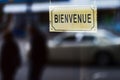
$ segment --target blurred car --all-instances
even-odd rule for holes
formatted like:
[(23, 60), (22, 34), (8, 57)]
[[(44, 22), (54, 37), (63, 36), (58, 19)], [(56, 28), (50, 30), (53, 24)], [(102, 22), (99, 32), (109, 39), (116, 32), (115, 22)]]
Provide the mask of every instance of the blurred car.
[(116, 62), (120, 61), (120, 37), (117, 36), (108, 31), (101, 29), (100, 29), (96, 32), (98, 33), (90, 33), (82, 32), (80, 33), (76, 32), (71, 33), (67, 32), (66, 33), (62, 33), (52, 39), (51, 38), (48, 42), (48, 45), (50, 53), (49, 55), (50, 59), (51, 60), (55, 62), (57, 61), (64, 62), (70, 62), (74, 63), (79, 62), (83, 64), (87, 64), (89, 63), (96, 62), (96, 63), (101, 65), (105, 65), (109, 64), (114, 61)]

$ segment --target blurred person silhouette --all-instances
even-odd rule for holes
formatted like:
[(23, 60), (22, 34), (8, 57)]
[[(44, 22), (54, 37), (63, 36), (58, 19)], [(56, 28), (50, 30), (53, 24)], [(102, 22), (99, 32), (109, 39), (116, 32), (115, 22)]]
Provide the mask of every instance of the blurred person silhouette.
[(10, 29), (11, 19), (11, 17), (9, 17), (9, 19), (5, 29), (3, 31), (3, 43), (1, 49), (1, 68), (2, 80), (14, 80), (15, 76), (16, 73), (21, 63), (20, 54), (19, 48), (12, 33)]
[(42, 79), (42, 75), (45, 67), (45, 65), (47, 61), (47, 55), (48, 57), (47, 52), (46, 40), (45, 36), (42, 31), (41, 31), (36, 27), (38, 26), (36, 22), (36, 24), (33, 24), (33, 22), (36, 20), (32, 19), (34, 20), (30, 26), (30, 23), (29, 25), (30, 39), (31, 51), (30, 49), (29, 58), (30, 67), (29, 78), (27, 79), (32, 80), (39, 80), (40, 79), (41, 80)]

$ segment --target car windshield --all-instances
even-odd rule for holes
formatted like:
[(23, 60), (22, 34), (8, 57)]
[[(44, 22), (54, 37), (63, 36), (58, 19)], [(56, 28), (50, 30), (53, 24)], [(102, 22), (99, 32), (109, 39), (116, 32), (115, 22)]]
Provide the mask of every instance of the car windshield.
[(97, 36), (108, 38), (108, 39), (117, 38), (118, 36), (109, 31), (105, 30), (100, 30), (102, 29), (98, 30), (97, 34), (95, 35), (99, 35)]
[(107, 34), (106, 34), (108, 38), (116, 38), (119, 37), (111, 33)]
[(109, 39), (117, 38), (119, 36), (112, 34), (114, 33), (107, 32), (103, 32), (104, 36), (105, 36)]

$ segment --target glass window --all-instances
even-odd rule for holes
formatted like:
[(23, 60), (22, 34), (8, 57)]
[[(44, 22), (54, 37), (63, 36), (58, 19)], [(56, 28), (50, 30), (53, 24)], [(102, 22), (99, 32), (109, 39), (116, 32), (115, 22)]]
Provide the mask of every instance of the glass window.
[(70, 42), (77, 40), (76, 39), (76, 37), (74, 36), (71, 36), (64, 38), (63, 41)]
[(84, 37), (80, 40), (83, 42), (87, 42), (85, 41), (89, 42), (90, 40), (90, 42), (95, 40), (95, 37), (93, 36), (82, 36)]

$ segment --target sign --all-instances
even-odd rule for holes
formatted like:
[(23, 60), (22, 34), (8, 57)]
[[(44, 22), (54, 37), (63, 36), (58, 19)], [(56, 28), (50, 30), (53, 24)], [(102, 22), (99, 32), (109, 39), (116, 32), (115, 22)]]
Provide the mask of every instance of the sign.
[(50, 24), (49, 31), (52, 32), (70, 32), (83, 31), (96, 32), (97, 30), (97, 11), (96, 7), (92, 6), (50, 6), (49, 9), (49, 16)]

